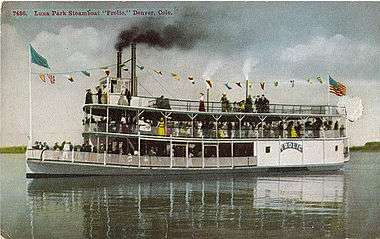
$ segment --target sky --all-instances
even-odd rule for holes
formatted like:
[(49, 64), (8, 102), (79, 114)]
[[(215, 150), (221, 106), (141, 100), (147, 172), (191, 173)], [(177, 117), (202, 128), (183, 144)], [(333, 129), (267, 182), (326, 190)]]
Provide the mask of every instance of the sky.
[[(29, 43), (49, 61), (50, 71), (33, 64), (32, 71), (37, 73), (62, 72), (92, 68), (117, 63), (115, 46), (120, 32), (147, 20), (158, 27), (170, 24), (178, 24), (189, 34), (197, 34), (191, 47), (184, 49), (176, 46), (166, 49), (139, 44), (137, 48), (137, 62), (146, 68), (138, 71), (139, 94), (150, 96), (164, 95), (171, 98), (198, 99), (200, 93), (206, 90), (203, 78), (210, 78), (216, 83), (210, 92), (211, 100), (219, 101), (222, 93), (226, 93), (232, 102), (245, 98), (245, 90), (236, 87), (235, 82), (244, 82), (246, 78), (253, 81), (252, 95), (265, 94), (271, 103), (298, 104), (327, 104), (327, 87), (318, 83), (315, 79), (319, 75), (326, 81), (329, 75), (348, 86), (348, 97), (360, 97), (364, 106), (363, 117), (348, 125), (352, 145), (363, 145), (366, 141), (380, 141), (380, 108), (378, 104), (380, 91), (380, 2), (182, 2), (3, 2), (1, 13), (1, 102), (0, 127), (1, 131), (0, 146), (25, 145), (29, 128), (28, 87), (28, 74), (29, 70), (28, 49)], [(78, 144), (82, 144), (81, 135), (85, 89), (96, 87), (99, 78), (104, 76), (104, 71), (98, 69), (90, 71), (91, 78), (79, 73), (73, 74), (74, 82), (68, 81), (65, 75), (56, 75), (56, 83), (52, 85), (40, 81), (37, 74), (32, 76), (33, 139), (50, 143), (66, 140)], [(101, 16), (34, 16), (34, 11), (47, 12), (64, 10), (102, 12), (109, 10), (125, 11), (127, 15)], [(152, 69), (181, 75), (181, 81), (175, 81), (166, 73), (164, 78), (152, 73)], [(156, 16), (133, 15), (134, 10), (142, 12), (154, 12)], [(330, 94), (329, 104), (337, 104), (340, 98)], [(129, 59), (129, 48), (123, 49), (123, 60)], [(27, 16), (14, 16), (16, 10), (26, 12)], [(191, 74), (197, 83), (192, 84), (186, 79)], [(227, 81), (234, 87), (229, 91), (223, 84)], [(259, 82), (266, 82), (265, 91), (260, 89)], [(290, 87), (290, 80), (295, 80), (295, 87)], [(172, 15), (159, 15), (159, 10)], [(306, 78), (313, 79), (313, 84), (307, 83)], [(278, 88), (274, 86), (274, 80), (279, 82)], [(116, 75), (115, 70), (111, 68), (111, 75)]]

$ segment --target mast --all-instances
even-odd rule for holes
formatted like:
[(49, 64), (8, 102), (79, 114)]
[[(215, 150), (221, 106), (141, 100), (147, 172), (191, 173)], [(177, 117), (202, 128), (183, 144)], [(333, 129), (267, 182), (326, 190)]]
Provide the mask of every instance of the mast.
[(136, 71), (136, 43), (132, 43), (131, 46), (131, 95), (133, 96), (137, 96), (138, 94)]

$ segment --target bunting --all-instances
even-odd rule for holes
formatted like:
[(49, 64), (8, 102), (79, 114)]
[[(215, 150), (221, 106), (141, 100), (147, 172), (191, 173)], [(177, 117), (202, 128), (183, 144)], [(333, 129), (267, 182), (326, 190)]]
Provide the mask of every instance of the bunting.
[(279, 82), (277, 81), (275, 81), (274, 84), (275, 87), (278, 87)]
[(39, 77), (41, 81), (46, 82), (45, 74), (41, 73), (40, 75), (39, 73)]
[(67, 78), (70, 82), (74, 82), (74, 80), (72, 76), (68, 75), (66, 76)]
[(194, 78), (191, 76), (189, 76), (188, 79), (192, 84), (195, 84)]
[(265, 82), (263, 81), (264, 82), (260, 82), (260, 86), (262, 90), (265, 90)]
[(206, 83), (207, 83), (209, 88), (212, 88), (213, 86), (213, 81), (212, 81), (208, 79), (207, 81), (206, 79)]
[(153, 69), (154, 72), (161, 76), (163, 75), (162, 71), (154, 70)]
[(88, 77), (90, 77), (90, 73), (89, 72), (84, 70), (85, 71), (81, 71), (81, 73), (82, 73)]
[(224, 84), (227, 89), (230, 90), (232, 89), (232, 87), (228, 85), (228, 81)]
[(47, 74), (47, 77), (50, 83), (50, 84), (54, 84), (55, 82), (55, 76), (51, 74)]
[(236, 82), (236, 85), (240, 87), (241, 89), (242, 87), (241, 82)]
[(291, 86), (292, 87), (294, 87), (295, 84), (294, 80), (290, 80)]
[(316, 79), (322, 84), (323, 84), (323, 81), (322, 77), (318, 76), (317, 77)]
[(171, 73), (172, 76), (175, 80), (179, 81), (180, 80), (180, 76), (176, 73)]

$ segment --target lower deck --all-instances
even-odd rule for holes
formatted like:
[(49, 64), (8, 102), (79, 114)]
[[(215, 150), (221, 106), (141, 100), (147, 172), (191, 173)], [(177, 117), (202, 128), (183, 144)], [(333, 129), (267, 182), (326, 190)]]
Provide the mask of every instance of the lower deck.
[[(84, 175), (141, 175), (215, 173), (225, 173), (288, 170), (328, 170), (340, 168), (349, 158), (346, 138), (337, 138), (339, 139), (303, 140), (286, 139), (272, 140), (265, 140), (246, 142), (246, 146), (251, 149), (245, 151), (244, 156), (235, 156), (233, 141), (230, 146), (232, 157), (219, 157), (219, 142), (209, 143), (201, 142), (201, 157), (186, 153), (181, 157), (177, 157), (173, 154), (166, 156), (159, 156), (152, 154), (141, 155), (138, 150), (135, 155), (115, 154), (105, 152), (101, 153), (71, 151), (35, 150), (27, 150), (27, 176), (31, 177), (47, 175), (69, 175), (73, 176)], [(206, 146), (215, 148), (216, 155), (204, 155)], [(189, 146), (185, 148), (187, 152)]]

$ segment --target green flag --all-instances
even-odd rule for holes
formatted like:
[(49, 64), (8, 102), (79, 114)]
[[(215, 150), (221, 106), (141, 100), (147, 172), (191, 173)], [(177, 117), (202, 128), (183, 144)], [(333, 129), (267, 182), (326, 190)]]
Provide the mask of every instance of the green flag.
[(35, 49), (30, 45), (31, 58), (31, 62), (36, 64), (47, 68), (50, 69), (50, 65), (49, 67), (47, 60), (44, 57), (37, 53)]

